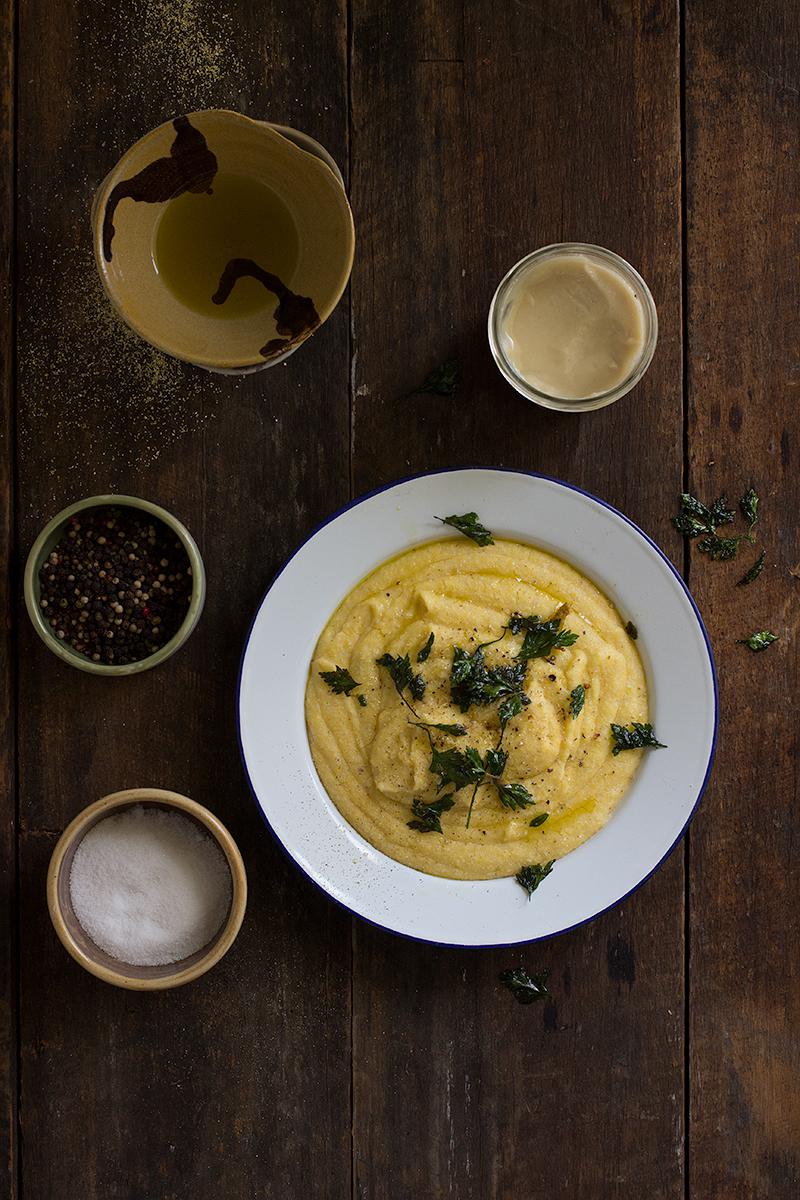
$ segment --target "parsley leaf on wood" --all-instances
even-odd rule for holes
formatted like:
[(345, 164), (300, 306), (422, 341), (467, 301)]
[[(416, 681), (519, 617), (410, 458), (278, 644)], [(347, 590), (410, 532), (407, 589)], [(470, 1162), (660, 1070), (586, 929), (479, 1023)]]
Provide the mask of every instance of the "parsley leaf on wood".
[(423, 384), (413, 389), (408, 395), (409, 397), (418, 394), (433, 394), (447, 396), (453, 395), (457, 390), (460, 382), (461, 372), (458, 360), (454, 358), (449, 358), (429, 373)]
[(425, 681), (422, 676), (414, 674), (408, 654), (401, 657), (386, 653), (376, 660), (377, 664), (387, 669), (398, 693), (402, 698), (404, 689), (408, 688), (413, 698), (418, 701), (424, 696), (425, 688)]
[(500, 800), (503, 806), (514, 811), (519, 811), (535, 803), (535, 799), (524, 785), (520, 783), (500, 784), (496, 784)]
[(499, 980), (505, 985), (520, 1004), (528, 1005), (549, 994), (546, 984), (549, 972), (545, 971), (537, 975), (532, 975), (522, 966), (502, 971), (499, 976)]
[(703, 553), (708, 554), (713, 561), (727, 561), (735, 557), (741, 537), (723, 537), (713, 534), (701, 539), (697, 548)]
[(431, 746), (431, 755), (430, 772), (439, 777), (438, 792), (449, 785), (453, 785), (453, 790), (457, 791), (466, 786), (479, 783), (483, 780), (485, 772), (484, 764), (480, 754), (474, 747), (469, 747), (464, 751), (453, 748), (443, 751), (438, 750), (435, 746)]
[(755, 490), (751, 487), (740, 500), (739, 504), (742, 513), (749, 526), (751, 532), (758, 520), (758, 514), (759, 498)]
[(416, 663), (424, 663), (428, 659), (436, 637), (432, 631), (427, 640), (417, 655)]
[(335, 670), (318, 672), (320, 676), (329, 687), (334, 694), (344, 694), (349, 696), (350, 692), (360, 685), (353, 678), (349, 671), (341, 667), (336, 666)]
[(570, 710), (572, 718), (575, 719), (578, 717), (584, 706), (585, 700), (585, 685), (579, 684), (570, 691)]
[(454, 806), (453, 792), (430, 803), (415, 798), (412, 803), (412, 811), (415, 818), (407, 823), (408, 827), (422, 833), (436, 832), (442, 833), (440, 818), (443, 812), (450, 810)]
[(719, 526), (732, 523), (735, 519), (735, 512), (729, 508), (726, 496), (721, 496), (709, 507), (688, 493), (680, 495), (680, 514), (672, 520), (675, 528), (684, 535), (693, 538), (703, 533), (714, 534)]
[(529, 899), (541, 883), (552, 871), (555, 859), (543, 864), (534, 864), (522, 867), (515, 875), (515, 879), (527, 893)]
[(535, 828), (540, 826), (549, 819), (549, 812), (545, 812), (538, 815), (531, 820), (529, 824), (530, 826)]
[(737, 586), (743, 586), (748, 585), (757, 579), (763, 570), (766, 555), (766, 551), (762, 550), (759, 556), (742, 578), (738, 580)]
[(610, 727), (613, 740), (612, 755), (617, 756), (621, 751), (645, 748), (667, 748), (656, 739), (652, 725), (648, 723), (633, 722), (628, 727), (612, 723)]
[(774, 642), (778, 640), (778, 635), (766, 630), (765, 631), (755, 632), (745, 639), (739, 639), (740, 643), (746, 645), (754, 652), (758, 652), (763, 651)]
[(493, 545), (494, 541), (491, 532), (480, 523), (477, 513), (471, 512), (459, 516), (454, 514), (445, 518), (435, 517), (444, 524), (454, 528), (475, 542), (480, 546)]

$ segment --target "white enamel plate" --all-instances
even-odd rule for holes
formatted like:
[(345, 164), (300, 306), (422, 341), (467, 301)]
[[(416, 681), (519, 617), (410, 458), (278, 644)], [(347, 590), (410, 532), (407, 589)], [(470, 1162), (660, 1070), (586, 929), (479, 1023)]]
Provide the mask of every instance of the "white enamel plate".
[[(712, 767), (717, 723), (717, 692), (713, 659), (704, 626), (684, 582), (657, 546), (622, 514), (596, 498), (553, 478), (511, 471), (472, 469), (429, 474), (395, 484), (353, 503), (315, 532), (285, 565), (261, 603), (245, 646), (239, 681), (239, 725), (242, 756), (254, 795), (275, 836), (301, 869), (341, 905), (377, 925), (422, 940), (465, 946), (513, 944), (551, 936), (595, 917), (623, 899), (648, 878), (677, 843), (695, 809)], [(366, 842), (346, 822), (325, 793), (312, 762), (304, 719), (304, 696), (310, 659), (321, 631), (344, 596), (382, 561), (424, 541), (452, 535), (432, 515), (474, 511), (495, 535), (532, 543), (565, 559), (595, 581), (639, 631), (638, 646), (647, 672), (653, 724), (668, 749), (646, 754), (631, 787), (605, 828), (558, 862), (530, 900), (514, 880), (453, 881), (422, 873), (393, 861)]]

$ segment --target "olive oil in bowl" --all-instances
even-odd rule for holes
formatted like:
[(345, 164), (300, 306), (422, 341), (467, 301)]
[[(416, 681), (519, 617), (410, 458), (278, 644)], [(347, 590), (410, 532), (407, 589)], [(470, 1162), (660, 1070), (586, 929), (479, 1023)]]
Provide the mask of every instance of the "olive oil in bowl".
[(211, 193), (184, 193), (169, 202), (155, 228), (152, 251), (153, 263), (160, 278), (178, 300), (194, 312), (219, 319), (241, 319), (275, 307), (275, 296), (256, 278), (240, 277), (223, 304), (212, 302), (226, 266), (234, 259), (251, 260), (264, 270), (278, 277), (286, 286), (290, 287), (298, 259), (299, 245), (296, 227), (287, 207), (273, 191), (258, 180), (234, 174), (219, 174), (214, 178)]

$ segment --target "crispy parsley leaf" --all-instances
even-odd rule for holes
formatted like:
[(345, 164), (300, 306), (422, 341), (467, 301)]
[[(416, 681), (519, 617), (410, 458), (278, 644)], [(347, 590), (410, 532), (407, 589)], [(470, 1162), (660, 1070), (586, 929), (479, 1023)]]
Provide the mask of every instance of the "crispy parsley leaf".
[(526, 695), (516, 692), (502, 701), (498, 708), (498, 715), (503, 732), (509, 722), (515, 717), (520, 714), (525, 706), (530, 703)]
[(472, 655), (457, 645), (453, 650), (450, 683), (452, 702), (458, 706), (463, 713), (473, 704), (482, 706), (518, 693), (523, 706), (530, 702), (522, 693), (526, 672), (526, 662), (519, 659), (508, 665), (492, 668), (486, 668), (483, 646), (479, 646)]
[(461, 375), (460, 365), (456, 358), (449, 358), (429, 373), (423, 384), (408, 393), (408, 397), (418, 394), (433, 394), (447, 396), (454, 395), (459, 386)]
[(549, 812), (545, 812), (536, 816), (530, 821), (529, 825), (534, 828), (538, 827), (548, 820), (549, 816)]
[(549, 994), (546, 983), (549, 972), (545, 971), (537, 975), (532, 975), (522, 966), (502, 971), (499, 976), (499, 980), (505, 985), (520, 1004), (528, 1005), (539, 999), (543, 998)]
[(467, 735), (467, 728), (463, 724), (457, 723), (453, 724), (425, 722), (421, 721), (410, 721), (409, 724), (428, 730), (432, 729), (449, 735), (455, 737), (461, 737)]
[(444, 524), (454, 528), (475, 542), (480, 546), (493, 545), (494, 541), (491, 532), (480, 523), (477, 513), (469, 512), (460, 516), (454, 515), (445, 518), (435, 517)]
[(738, 580), (737, 586), (743, 586), (748, 585), (757, 579), (763, 570), (766, 555), (766, 551), (762, 550), (759, 556), (743, 577)]
[(736, 556), (739, 543), (742, 539), (741, 536), (731, 537), (724, 537), (714, 534), (702, 538), (698, 545), (698, 549), (709, 556), (713, 561), (728, 561)]
[(515, 879), (518, 883), (527, 893), (529, 898), (547, 876), (551, 873), (555, 860), (542, 864), (534, 864), (522, 867), (515, 875)]
[(415, 798), (412, 803), (412, 810), (415, 819), (407, 822), (408, 827), (422, 833), (436, 832), (443, 833), (440, 819), (443, 812), (450, 810), (454, 804), (453, 793), (449, 794), (434, 801), (425, 802)]
[(487, 774), (495, 778), (502, 775), (508, 759), (508, 752), (498, 747), (486, 752), (485, 759), (485, 770)]
[(412, 668), (408, 654), (401, 657), (386, 653), (376, 660), (377, 664), (387, 669), (398, 693), (402, 697), (404, 689), (408, 688), (414, 700), (420, 700), (424, 696), (425, 688), (425, 679), (420, 675), (415, 675)]
[(474, 747), (469, 747), (464, 751), (452, 748), (442, 752), (432, 745), (430, 771), (439, 777), (438, 792), (450, 784), (455, 792), (466, 786), (482, 782), (485, 772), (484, 764), (480, 754)]
[(526, 662), (532, 658), (546, 657), (557, 649), (563, 649), (574, 644), (578, 639), (578, 634), (567, 630), (560, 630), (561, 617), (556, 616), (542, 623), (536, 615), (524, 617), (519, 614), (513, 614), (509, 621), (508, 627), (513, 634), (525, 630), (525, 636), (517, 658)]
[(425, 643), (418, 653), (416, 658), (417, 663), (424, 663), (429, 657), (436, 637), (432, 631)]
[(758, 514), (759, 498), (752, 486), (742, 497), (739, 502), (740, 509), (749, 526), (751, 532), (758, 519)]
[(585, 685), (579, 684), (570, 691), (570, 710), (572, 719), (576, 719), (584, 707), (585, 699)]
[(367, 706), (367, 698), (364, 694), (360, 694), (356, 697), (360, 706), (365, 707)]
[(621, 751), (645, 748), (667, 748), (655, 738), (652, 725), (648, 723), (632, 722), (629, 727), (612, 723), (610, 727), (613, 741), (612, 755), (617, 756)]
[(336, 666), (335, 670), (318, 672), (320, 676), (329, 687), (334, 694), (344, 694), (348, 696), (352, 690), (359, 686), (359, 682), (355, 681), (349, 671), (341, 667)]
[(499, 797), (503, 806), (514, 811), (520, 811), (535, 803), (535, 799), (524, 785), (520, 783), (512, 783), (508, 784), (496, 784)]
[(680, 511), (678, 516), (673, 519), (673, 524), (678, 531), (686, 536), (693, 538), (705, 533), (714, 534), (719, 526), (733, 522), (736, 514), (730, 509), (726, 496), (721, 496), (709, 507), (690, 494), (685, 493), (680, 495)]
[(765, 631), (755, 632), (745, 639), (739, 639), (740, 644), (745, 644), (754, 652), (758, 652), (763, 651), (773, 643), (778, 640), (778, 635), (766, 630)]
[(638, 631), (637, 626), (630, 620), (626, 623), (625, 630), (626, 632), (631, 639), (635, 641), (638, 639)]

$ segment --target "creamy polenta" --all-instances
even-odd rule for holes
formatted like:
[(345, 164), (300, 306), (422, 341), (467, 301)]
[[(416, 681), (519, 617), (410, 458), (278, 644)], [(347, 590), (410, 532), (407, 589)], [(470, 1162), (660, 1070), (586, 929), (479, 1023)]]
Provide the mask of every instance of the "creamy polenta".
[[(389, 856), (423, 872), (458, 879), (484, 879), (513, 875), (524, 865), (560, 858), (601, 829), (619, 803), (639, 766), (641, 750), (612, 756), (609, 724), (648, 720), (646, 681), (640, 657), (620, 615), (601, 591), (575, 568), (536, 547), (498, 539), (493, 546), (478, 547), (461, 538), (421, 545), (383, 564), (353, 590), (334, 613), (320, 637), (311, 663), (305, 706), (310, 748), (322, 783), (342, 815), (371, 844)], [(431, 772), (432, 745), (439, 750), (476, 748), (482, 756), (497, 745), (501, 734), (497, 703), (471, 705), (465, 713), (452, 701), (450, 677), (455, 646), (472, 654), (478, 645), (502, 638), (484, 650), (487, 668), (512, 665), (525, 636), (505, 630), (512, 614), (536, 615), (543, 621), (561, 615), (561, 628), (578, 635), (574, 644), (528, 661), (523, 690), (531, 702), (508, 723), (501, 745), (508, 755), (501, 782), (522, 784), (533, 799), (521, 810), (504, 807), (494, 780), (478, 785), (469, 827), (466, 823), (473, 787), (460, 788), (450, 809), (441, 813), (441, 833), (409, 828), (414, 799), (427, 804), (453, 789), (436, 790), (440, 779)], [(416, 701), (407, 690), (402, 700), (388, 672), (375, 661), (386, 654), (408, 658), (425, 682), (424, 696)], [(344, 667), (359, 686), (337, 695), (319, 674)], [(458, 738), (414, 726), (410, 703), (421, 722), (465, 725), (467, 734)], [(571, 695), (580, 684), (586, 689), (582, 710), (573, 717)], [(416, 656), (434, 634), (430, 656), (418, 665)]]

